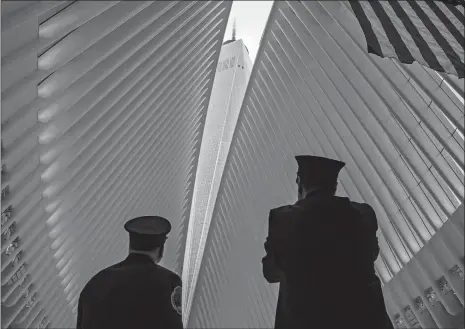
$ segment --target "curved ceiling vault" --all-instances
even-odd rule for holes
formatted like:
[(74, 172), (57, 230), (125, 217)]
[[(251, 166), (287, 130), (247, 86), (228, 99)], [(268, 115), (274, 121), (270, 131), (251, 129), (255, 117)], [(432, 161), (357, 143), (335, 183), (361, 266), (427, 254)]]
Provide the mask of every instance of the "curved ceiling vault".
[(213, 80), (231, 3), (218, 1), (26, 1), (2, 1), (2, 254), (1, 272), (2, 296), (2, 328), (47, 327), (57, 328), (74, 327), (76, 306), (80, 291), (89, 278), (104, 267), (122, 259), (127, 251), (127, 238), (122, 226), (127, 219), (140, 215), (157, 214), (171, 219), (173, 230), (169, 237), (165, 264), (181, 274), (188, 218), (201, 138)]
[[(297, 168), (294, 158), (295, 154), (312, 154), (344, 160), (347, 164), (340, 177), (339, 194), (372, 204), (378, 216), (381, 253), (376, 262), (376, 269), (383, 283), (391, 319), (399, 327), (416, 321), (425, 327), (451, 327), (456, 315), (463, 311), (463, 257), (464, 133), (463, 81), (438, 74), (417, 64), (408, 65), (366, 54), (364, 35), (347, 2), (335, 1), (276, 1), (264, 33), (238, 121), (218, 194), (188, 326), (200, 328), (263, 328), (273, 326), (278, 285), (270, 285), (262, 278), (261, 259), (264, 255), (263, 245), (267, 230), (268, 210), (296, 200), (295, 176)], [(336, 304), (350, 302), (350, 296), (334, 296)], [(339, 273), (344, 281), (344, 268)]]

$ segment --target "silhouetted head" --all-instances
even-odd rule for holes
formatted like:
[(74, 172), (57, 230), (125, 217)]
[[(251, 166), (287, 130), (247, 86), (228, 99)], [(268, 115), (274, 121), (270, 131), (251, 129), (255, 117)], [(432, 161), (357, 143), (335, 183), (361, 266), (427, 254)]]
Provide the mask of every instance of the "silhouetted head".
[(139, 217), (129, 220), (124, 226), (125, 230), (129, 233), (129, 253), (138, 253), (148, 255), (156, 264), (162, 259), (164, 251), (164, 245), (167, 238), (167, 234), (171, 231), (171, 223), (166, 219), (159, 216), (142, 216), (144, 217)]
[(298, 199), (300, 200), (306, 197), (310, 193), (317, 191), (324, 194), (333, 195), (336, 193), (338, 183), (337, 181), (340, 170), (345, 166), (344, 162), (322, 157), (304, 155), (300, 155), (295, 157), (298, 164), (297, 180), (296, 180), (298, 187)]

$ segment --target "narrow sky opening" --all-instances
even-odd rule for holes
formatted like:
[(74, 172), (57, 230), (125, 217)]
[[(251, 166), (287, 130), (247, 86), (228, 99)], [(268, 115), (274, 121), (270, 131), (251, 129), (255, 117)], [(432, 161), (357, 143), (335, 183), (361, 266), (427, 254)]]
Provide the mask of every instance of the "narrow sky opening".
[(234, 20), (236, 21), (236, 39), (242, 39), (249, 51), (252, 62), (254, 63), (263, 31), (270, 13), (274, 1), (233, 1), (231, 10), (224, 38), (224, 41), (231, 39), (232, 35)]

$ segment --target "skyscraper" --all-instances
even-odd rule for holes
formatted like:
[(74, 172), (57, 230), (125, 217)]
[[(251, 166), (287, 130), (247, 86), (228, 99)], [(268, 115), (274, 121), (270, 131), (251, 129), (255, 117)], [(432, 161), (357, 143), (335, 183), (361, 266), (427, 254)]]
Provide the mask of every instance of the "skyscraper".
[[(270, 284), (263, 279), (261, 259), (265, 254), (263, 245), (267, 233), (269, 209), (295, 202), (297, 197), (295, 154), (308, 154), (325, 156), (344, 161), (348, 166), (341, 172), (338, 194), (369, 203), (376, 211), (379, 223), (378, 237), (381, 251), (375, 265), (378, 274), (384, 285), (384, 295), (391, 320), (399, 328), (459, 328), (463, 327), (464, 279), (463, 273), (464, 241), (463, 235), (464, 219), (464, 137), (463, 82), (451, 76), (441, 75), (416, 63), (410, 65), (368, 54), (363, 32), (347, 1), (276, 1), (270, 15), (252, 73), (233, 137), (214, 209), (189, 321), (189, 328), (271, 328), (274, 323), (278, 284)], [(337, 308), (351, 302), (351, 296), (333, 295), (336, 318)], [(340, 268), (340, 280), (344, 280), (344, 268)]]
[(75, 328), (75, 310), (81, 289), (91, 276), (108, 265), (124, 259), (128, 250), (128, 239), (122, 225), (128, 219), (141, 215), (160, 215), (169, 219), (173, 227), (168, 239), (164, 263), (179, 273), (181, 269), (192, 193), (202, 134), (217, 62), (232, 2), (176, 1), (2, 1), (2, 133), (2, 291), (1, 328)]
[[(269, 209), (296, 200), (294, 154), (325, 155), (348, 163), (341, 175), (339, 194), (370, 203), (378, 213), (381, 254), (375, 266), (382, 281), (389, 314), (397, 327), (449, 328), (463, 326), (464, 282), (464, 119), (463, 81), (414, 64), (406, 65), (367, 54), (364, 34), (346, 1), (275, 1), (252, 73), (241, 41), (227, 42), (223, 47), (232, 51), (218, 59), (231, 1), (2, 1), (2, 93), (1, 124), (2, 186), (1, 201), (2, 263), (1, 328), (74, 328), (75, 308), (81, 288), (94, 273), (125, 256), (128, 240), (121, 224), (137, 215), (158, 214), (170, 219), (173, 225), (166, 250), (165, 265), (183, 274), (189, 328), (263, 328), (273, 326), (278, 286), (269, 284), (262, 278), (261, 263)], [(202, 202), (192, 199), (197, 164), (202, 167), (195, 190)], [(335, 304), (351, 303), (351, 296), (334, 296)], [(199, 159), (202, 131), (206, 153)], [(193, 220), (185, 249), (189, 216)], [(209, 103), (211, 119), (204, 128)], [(344, 268), (339, 274), (344, 281)]]
[(242, 40), (236, 40), (236, 31), (234, 27), (232, 38), (224, 42), (221, 50), (209, 105), (201, 147), (192, 203), (186, 247), (186, 256), (184, 260), (183, 282), (184, 286), (183, 294), (184, 306), (184, 322), (188, 318), (198, 276), (210, 224), (213, 219), (212, 214), (226, 159), (249, 78), (252, 67), (252, 63), (247, 49)]

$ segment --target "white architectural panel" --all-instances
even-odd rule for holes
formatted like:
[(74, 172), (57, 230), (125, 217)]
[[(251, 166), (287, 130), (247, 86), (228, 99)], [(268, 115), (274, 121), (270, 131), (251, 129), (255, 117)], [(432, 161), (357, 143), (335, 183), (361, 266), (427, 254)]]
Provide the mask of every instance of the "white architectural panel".
[(252, 67), (252, 63), (247, 50), (242, 40), (232, 40), (225, 42), (221, 50), (214, 81), (201, 145), (190, 218), (186, 246), (186, 250), (183, 271), (183, 280), (184, 320), (186, 324), (194, 294), (208, 231), (214, 206), (226, 159), (249, 78)]
[(34, 328), (38, 327), (67, 328), (75, 326), (75, 314), (78, 297), (85, 283), (101, 269), (124, 258), (127, 252), (128, 240), (122, 224), (127, 220), (140, 215), (160, 215), (169, 219), (173, 225), (167, 244), (165, 265), (181, 274), (188, 218), (201, 138), (214, 76), (231, 2), (213, 1), (2, 1), (2, 99), (1, 103), (2, 143), (2, 260), (1, 264), (2, 304), (2, 328)]
[[(297, 166), (293, 157), (298, 154), (311, 154), (339, 159), (348, 164), (341, 174), (338, 194), (369, 203), (376, 211), (380, 228), (378, 234), (381, 250), (376, 269), (384, 285), (385, 297), (391, 319), (399, 327), (463, 327), (464, 280), (463, 211), (464, 187), (464, 126), (463, 81), (440, 75), (417, 64), (407, 65), (368, 54), (363, 33), (346, 1), (277, 1), (271, 11), (237, 123), (214, 209), (189, 321), (190, 328), (268, 328), (273, 327), (278, 285), (267, 283), (263, 277), (261, 259), (265, 254), (263, 244), (266, 239), (269, 209), (297, 201), (297, 188), (295, 182)], [(350, 302), (350, 296), (334, 296), (335, 306)], [(344, 268), (339, 274), (344, 281)]]

